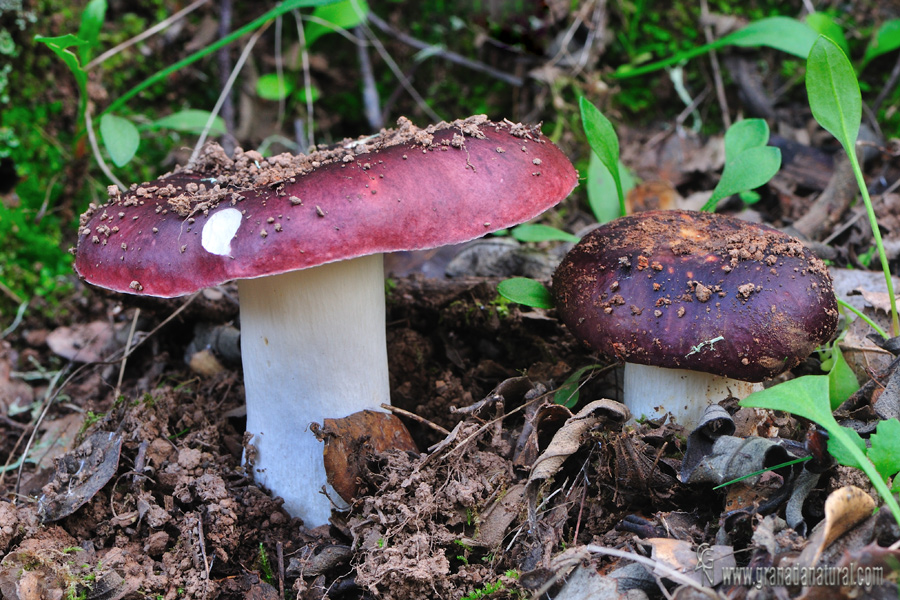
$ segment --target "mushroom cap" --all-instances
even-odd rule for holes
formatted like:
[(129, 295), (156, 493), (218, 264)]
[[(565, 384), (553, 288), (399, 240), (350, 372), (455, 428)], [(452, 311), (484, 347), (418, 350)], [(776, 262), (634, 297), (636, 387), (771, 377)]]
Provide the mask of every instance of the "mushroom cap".
[(199, 162), (132, 189), (122, 196), (112, 187), (108, 204), (90, 209), (82, 218), (74, 268), (87, 282), (116, 291), (164, 297), (179, 296), (234, 279), (257, 278), (375, 253), (428, 248), (463, 242), (529, 220), (564, 199), (577, 184), (577, 173), (563, 153), (536, 129), (509, 122), (493, 123), (480, 116), (420, 129), (401, 118), (398, 129), (344, 143), (339, 148), (300, 156), (282, 155), (266, 158), (255, 152), (237, 152), (233, 161), (216, 145), (207, 146)]
[(759, 381), (791, 369), (834, 334), (839, 316), (830, 276), (824, 264), (797, 240), (771, 227), (721, 215), (688, 211), (650, 211), (616, 219), (590, 232), (566, 256), (553, 276), (553, 291), (559, 316), (573, 334), (605, 357), (626, 362), (707, 372), (745, 381)]

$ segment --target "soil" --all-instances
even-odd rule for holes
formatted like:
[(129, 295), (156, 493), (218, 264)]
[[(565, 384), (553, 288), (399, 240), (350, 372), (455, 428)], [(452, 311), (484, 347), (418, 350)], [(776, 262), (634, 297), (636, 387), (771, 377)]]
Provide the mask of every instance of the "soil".
[[(3, 473), (3, 495), (18, 502), (0, 502), (0, 553), (7, 554), (0, 575), (0, 587), (9, 597), (48, 598), (65, 589), (85, 589), (89, 581), (115, 581), (106, 597), (145, 596), (171, 598), (242, 597), (272, 593), (269, 585), (295, 591), (302, 598), (320, 597), (322, 589), (331, 589), (330, 597), (462, 597), (489, 581), (502, 580), (511, 590), (517, 584), (504, 574), (532, 552), (532, 540), (521, 534), (520, 504), (507, 508), (502, 521), (508, 525), (487, 537), (480, 516), (528, 475), (519, 436), (538, 405), (553, 404), (546, 394), (526, 396), (530, 390), (551, 388), (572, 370), (566, 361), (584, 360), (577, 346), (554, 319), (508, 307), (498, 314), (494, 280), (431, 280), (415, 277), (398, 280), (389, 297), (389, 337), (393, 402), (434, 425), (406, 420), (421, 453), (395, 451), (369, 459), (362, 490), (348, 514), (334, 514), (334, 526), (308, 530), (280, 509), (280, 503), (252, 484), (241, 467), (243, 390), (238, 369), (224, 369), (204, 377), (189, 370), (182, 357), (186, 335), (197, 323), (226, 322), (237, 316), (227, 294), (199, 309), (190, 305), (149, 336), (142, 336), (173, 315), (172, 301), (143, 300), (137, 324), (142, 345), (129, 355), (120, 386), (118, 363), (66, 363), (44, 344), (50, 333), (38, 323), (25, 324), (4, 344), (5, 406), (23, 406), (48, 394), (55, 400), (38, 429), (38, 440), (59, 429), (48, 423), (70, 421), (66, 449), (73, 453), (57, 464), (33, 450), (37, 463)], [(127, 298), (91, 292), (82, 306), (69, 306), (72, 325), (103, 319), (112, 330), (128, 332), (136, 312)], [(97, 486), (81, 488), (101, 464), (67, 470), (64, 466), (86, 461), (83, 440), (96, 444), (95, 431), (121, 446), (117, 462)], [(14, 462), (32, 431), (27, 411), (1, 422), (3, 459)], [(32, 387), (9, 376), (33, 363), (61, 369), (56, 388), (39, 379)], [(509, 377), (520, 383), (477, 410), (455, 411), (473, 405)], [(508, 544), (517, 527), (520, 535), (509, 552), (495, 552), (501, 541)], [(106, 355), (123, 346), (123, 337), (114, 335)], [(24, 564), (29, 566), (28, 590), (19, 577)], [(556, 509), (554, 520), (562, 519), (572, 506)], [(444, 449), (429, 454), (425, 449), (440, 442)], [(454, 430), (448, 439), (436, 429)], [(569, 496), (581, 494), (584, 481)]]
[[(139, 598), (445, 598), (511, 597), (544, 587), (560, 588), (560, 551), (590, 544), (631, 549), (643, 539), (674, 535), (693, 544), (714, 543), (727, 498), (677, 479), (685, 446), (682, 428), (656, 424), (624, 429), (621, 405), (607, 400), (577, 415), (554, 401), (553, 390), (591, 358), (550, 312), (496, 303), (496, 278), (427, 279), (419, 275), (396, 279), (388, 297), (388, 333), (393, 403), (417, 418), (403, 417), (418, 449), (365, 455), (365, 437), (361, 438), (357, 494), (348, 513), (333, 512), (332, 524), (311, 530), (281, 510), (279, 501), (254, 485), (242, 468), (243, 394), (240, 371), (221, 356), (206, 376), (188, 369), (183, 351), (192, 330), (230, 323), (237, 315), (229, 287), (186, 301), (138, 299), (87, 291), (69, 307), (72, 324), (106, 322), (112, 334), (104, 353), (115, 358), (136, 323), (138, 346), (128, 357), (120, 384), (120, 361), (88, 363), (61, 360), (45, 344), (51, 333), (36, 323), (23, 324), (4, 344), (2, 397), (7, 406), (48, 406), (43, 398), (53, 398), (21, 473), (7, 469), (0, 481), (7, 502), (0, 502), (0, 592), (7, 598), (29, 599), (66, 597)], [(15, 462), (32, 430), (27, 410), (0, 422), (3, 458)], [(754, 508), (731, 498), (730, 526), (736, 547), (749, 545)], [(580, 388), (581, 401), (616, 396), (617, 370), (603, 369)], [(26, 365), (48, 365), (62, 374), (55, 382), (50, 372), (23, 385), (20, 373)], [(779, 492), (779, 477), (754, 492), (753, 504)], [(797, 435), (792, 420), (769, 421), (771, 430)], [(48, 438), (63, 438), (55, 461), (47, 455)], [(838, 486), (831, 478), (811, 502)]]

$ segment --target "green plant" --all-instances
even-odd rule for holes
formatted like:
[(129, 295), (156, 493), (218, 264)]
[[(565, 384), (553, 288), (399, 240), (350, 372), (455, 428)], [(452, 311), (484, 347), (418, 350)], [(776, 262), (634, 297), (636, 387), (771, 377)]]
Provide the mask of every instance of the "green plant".
[(840, 48), (828, 38), (821, 35), (812, 47), (807, 62), (806, 86), (813, 115), (820, 125), (835, 137), (841, 144), (849, 159), (863, 199), (884, 274), (891, 307), (892, 335), (900, 335), (900, 324), (890, 271), (877, 220), (856, 153), (856, 145), (861, 121), (862, 103), (858, 81), (850, 61)]
[(767, 123), (762, 119), (747, 119), (734, 123), (726, 132), (724, 137), (725, 153), (725, 163), (722, 175), (710, 198), (703, 207), (703, 211), (713, 211), (720, 200), (730, 196), (743, 193), (766, 184), (778, 171), (781, 165), (781, 153), (779, 148), (768, 146), (769, 130)]
[[(797, 378), (752, 394), (740, 402), (741, 406), (784, 411), (807, 419), (816, 423), (826, 431), (829, 437), (828, 446), (829, 452), (839, 463), (861, 469), (867, 476), (895, 518), (900, 524), (900, 508), (884, 480), (900, 470), (900, 437), (891, 437), (890, 433), (899, 431), (900, 423), (893, 419), (878, 424), (877, 434), (888, 433), (882, 437), (872, 436), (872, 448), (866, 451), (865, 443), (854, 430), (839, 425), (832, 414), (829, 399), (829, 377), (824, 375), (811, 375)], [(878, 466), (873, 462), (878, 459)], [(894, 464), (899, 466), (892, 470)]]
[(582, 120), (582, 125), (592, 151), (607, 170), (615, 184), (619, 205), (619, 216), (626, 215), (625, 196), (619, 169), (619, 147), (618, 138), (612, 124), (592, 103), (582, 96), (579, 100), (579, 104)]
[(634, 77), (675, 65), (713, 50), (731, 45), (741, 47), (752, 47), (767, 46), (801, 58), (807, 58), (810, 49), (818, 36), (817, 32), (807, 24), (790, 17), (774, 16), (755, 21), (743, 28), (710, 43), (675, 54), (663, 60), (638, 67), (631, 65), (623, 65), (613, 75), (618, 78)]
[[(832, 373), (839, 377), (839, 353), (829, 376), (804, 376), (752, 394), (740, 403), (745, 406), (785, 411), (813, 421), (826, 430), (829, 436), (828, 448), (832, 456), (842, 464), (859, 468), (866, 474), (896, 520), (900, 524), (900, 507), (885, 482), (900, 470), (900, 421), (891, 419), (880, 422), (870, 440), (870, 449), (855, 431), (839, 425), (831, 412), (836, 400), (833, 396), (842, 385), (832, 382)], [(861, 118), (861, 98), (857, 79), (849, 60), (837, 44), (823, 35), (814, 44), (807, 61), (807, 89), (813, 114), (818, 122), (838, 139), (850, 159), (869, 217), (891, 300), (892, 332), (897, 335), (898, 327), (896, 306), (889, 268), (872, 206), (855, 153), (855, 146)]]
[(577, 405), (580, 395), (581, 382), (587, 373), (588, 377), (596, 370), (603, 367), (602, 365), (596, 364), (592, 364), (580, 368), (571, 374), (558, 389), (554, 392), (554, 403), (563, 405), (570, 409)]
[(461, 597), (461, 600), (478, 600), (495, 593), (506, 589), (506, 588), (502, 581), (499, 580), (494, 582), (485, 584), (481, 587), (474, 590), (465, 596)]
[[(179, 70), (244, 36), (265, 26), (274, 19), (296, 9), (313, 6), (324, 7), (336, 0), (285, 0), (256, 19), (217, 41), (152, 75), (117, 98), (99, 113), (99, 129), (100, 137), (113, 163), (120, 167), (129, 163), (137, 152), (141, 139), (139, 128), (129, 119), (115, 114), (134, 96)], [(87, 62), (98, 45), (98, 35), (105, 19), (107, 0), (91, 0), (82, 14), (78, 35), (69, 34), (54, 37), (36, 36), (35, 40), (44, 44), (66, 64), (75, 78), (79, 91), (79, 118), (81, 126), (88, 129), (89, 138), (93, 141), (91, 115), (88, 111), (87, 96)], [(221, 133), (224, 129), (223, 124), (213, 113), (195, 110), (177, 112), (167, 120), (158, 120), (153, 123), (153, 127), (181, 128), (185, 131), (209, 130)], [(102, 168), (106, 167), (95, 147), (95, 155)]]
[[(780, 168), (781, 154), (778, 148), (768, 146), (769, 128), (763, 119), (746, 119), (733, 124), (725, 134), (726, 163), (720, 181), (703, 210), (712, 211), (721, 199), (759, 187), (768, 182)], [(611, 176), (615, 184), (619, 214), (625, 214), (625, 203), (619, 157), (618, 138), (611, 122), (589, 101), (582, 96), (579, 101), (584, 130), (593, 154)], [(514, 302), (533, 307), (548, 309), (553, 307), (552, 295), (542, 283), (526, 278), (511, 278), (500, 283), (497, 288), (500, 295)], [(579, 238), (551, 227), (539, 225), (518, 226), (512, 230), (512, 235), (521, 241), (537, 241), (558, 240), (575, 242)], [(608, 213), (608, 209), (599, 205), (599, 200), (591, 202), (595, 215)], [(517, 233), (522, 227), (526, 228), (524, 233)]]
[(274, 571), (267, 553), (262, 543), (260, 543), (257, 561), (263, 579), (266, 583), (273, 584), (277, 582)]
[[(311, 14), (303, 32), (303, 40), (307, 48), (311, 46), (321, 37), (329, 33), (353, 28), (365, 21), (369, 11), (368, 4), (363, 0), (342, 0), (315, 7)], [(288, 78), (281, 71), (262, 75), (257, 81), (257, 94), (262, 98), (269, 100), (284, 100), (290, 98), (297, 102), (305, 104), (315, 102), (320, 96), (320, 90), (314, 86), (299, 86), (294, 82), (299, 80), (299, 73), (291, 73)]]

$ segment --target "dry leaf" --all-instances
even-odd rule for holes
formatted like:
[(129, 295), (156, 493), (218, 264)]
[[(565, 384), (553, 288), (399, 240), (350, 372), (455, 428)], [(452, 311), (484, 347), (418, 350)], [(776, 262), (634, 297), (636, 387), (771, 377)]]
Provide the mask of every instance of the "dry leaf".
[(345, 501), (350, 502), (355, 498), (359, 490), (359, 476), (367, 471), (365, 462), (370, 454), (377, 454), (390, 450), (419, 452), (404, 424), (393, 414), (369, 410), (364, 410), (339, 419), (325, 419), (321, 434), (325, 442), (324, 453), (325, 468), (328, 482)]

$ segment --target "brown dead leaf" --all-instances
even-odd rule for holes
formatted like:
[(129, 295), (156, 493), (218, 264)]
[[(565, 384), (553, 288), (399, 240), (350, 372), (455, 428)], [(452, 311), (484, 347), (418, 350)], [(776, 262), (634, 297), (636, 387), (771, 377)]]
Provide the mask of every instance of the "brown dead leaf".
[(98, 431), (91, 435), (74, 451), (61, 458), (57, 464), (57, 470), (54, 480), (44, 488), (44, 492), (38, 500), (38, 515), (43, 522), (55, 521), (71, 514), (91, 499), (116, 474), (122, 443), (121, 436), (113, 432)]
[(526, 494), (529, 510), (532, 511), (535, 507), (538, 491), (541, 485), (557, 473), (567, 458), (579, 450), (588, 432), (601, 422), (607, 420), (620, 424), (625, 422), (630, 416), (628, 410), (620, 403), (605, 398), (589, 403), (576, 414), (568, 419), (555, 435), (544, 451), (535, 461), (526, 485)]
[(828, 497), (825, 504), (825, 524), (822, 542), (822, 547), (826, 547), (859, 523), (871, 515), (875, 507), (875, 502), (870, 495), (861, 489), (854, 486), (846, 486), (831, 493)]
[(475, 540), (477, 544), (487, 548), (494, 548), (500, 545), (504, 538), (509, 527), (522, 511), (526, 486), (520, 483), (513, 486), (499, 499), (481, 514), (478, 535)]
[(628, 192), (625, 201), (627, 209), (627, 214), (650, 210), (669, 210), (677, 208), (681, 197), (670, 183), (663, 181), (646, 181), (638, 184)]
[(70, 327), (66, 326), (55, 329), (47, 336), (47, 344), (55, 354), (72, 361), (86, 363), (99, 361), (104, 359), (104, 352), (114, 339), (114, 328), (106, 321), (93, 321), (85, 324), (77, 324)]
[[(688, 541), (665, 538), (651, 538), (641, 542), (650, 546), (652, 550), (651, 558), (665, 566), (677, 571), (694, 580), (697, 584), (710, 586), (719, 584), (722, 580), (722, 568), (732, 568), (736, 566), (733, 547), (724, 545), (702, 546), (698, 548)], [(661, 577), (666, 577), (666, 570), (656, 568), (653, 573)]]
[(343, 499), (350, 502), (355, 498), (359, 490), (359, 476), (366, 471), (366, 462), (368, 455), (381, 453), (390, 450), (398, 450), (410, 452), (419, 452), (404, 424), (393, 414), (368, 410), (363, 410), (340, 419), (325, 419), (321, 434), (325, 440), (324, 455), (325, 466), (328, 482)]

